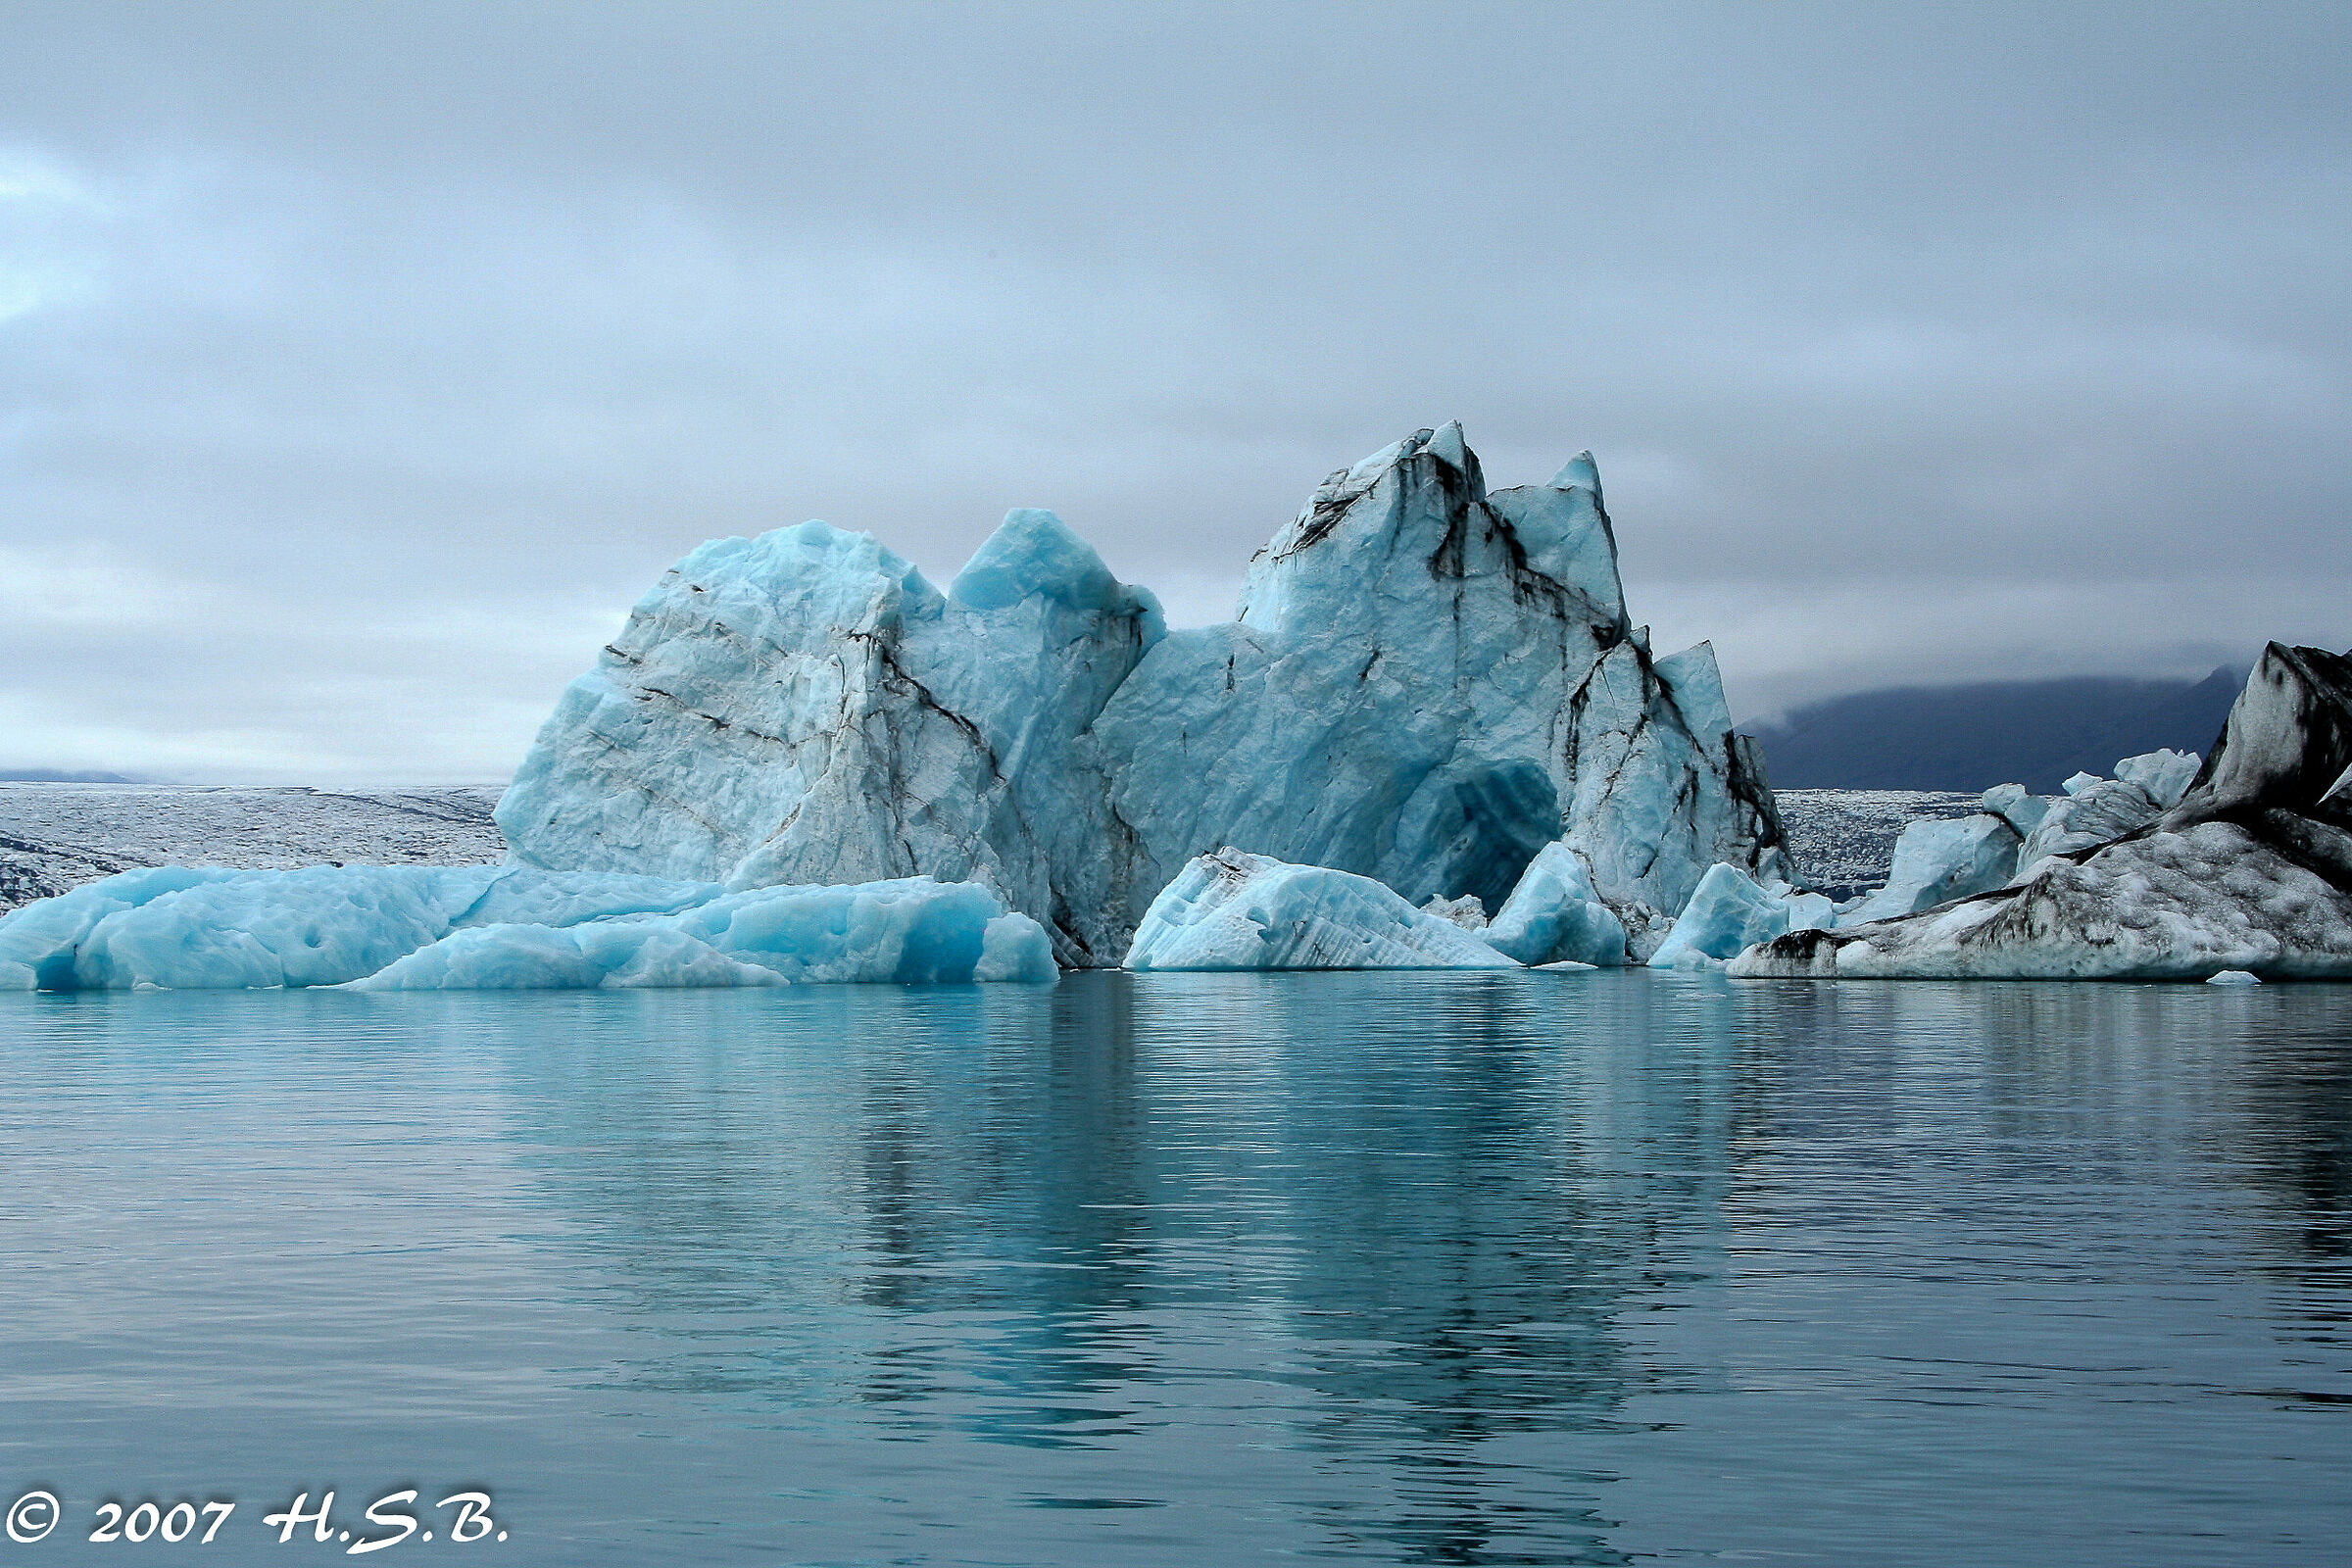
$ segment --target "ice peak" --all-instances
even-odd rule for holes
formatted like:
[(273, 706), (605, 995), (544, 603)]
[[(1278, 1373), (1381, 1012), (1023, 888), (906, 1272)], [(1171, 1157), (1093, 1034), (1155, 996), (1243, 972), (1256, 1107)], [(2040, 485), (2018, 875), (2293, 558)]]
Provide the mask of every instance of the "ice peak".
[(1423, 435), (1422, 451), (1460, 471), (1470, 472), (1473, 461), (1468, 450), (1463, 428), (1456, 419)]
[(1597, 503), (1602, 492), (1593, 454), (1589, 450), (1581, 452), (1558, 470), (1549, 482), (1549, 487), (1556, 489), (1582, 489), (1590, 491)]
[(1046, 596), (1074, 609), (1107, 608), (1117, 601), (1124, 590), (1094, 550), (1051, 510), (1011, 509), (950, 585), (951, 600), (975, 611), (1004, 609), (1033, 596)]

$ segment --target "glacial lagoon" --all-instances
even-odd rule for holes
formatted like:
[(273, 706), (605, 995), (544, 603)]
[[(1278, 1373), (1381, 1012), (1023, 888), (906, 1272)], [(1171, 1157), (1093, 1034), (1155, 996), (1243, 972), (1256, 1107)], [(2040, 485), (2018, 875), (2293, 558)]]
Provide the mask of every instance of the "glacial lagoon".
[(206, 1562), (340, 1560), (340, 1544), (278, 1546), (262, 1514), (333, 1488), (344, 1523), (386, 1493), (485, 1491), (509, 1539), (457, 1553), (509, 1564), (1242, 1564), (1304, 1558), (1375, 1563), (2333, 1564), (2352, 1556), (2352, 996), (2343, 986), (1808, 984), (1620, 973), (1071, 974), (1056, 988), (824, 986), (747, 992), (1, 996), (0, 1491), (55, 1491), (64, 1521), (24, 1561), (80, 1561), (98, 1501), (235, 1500)]

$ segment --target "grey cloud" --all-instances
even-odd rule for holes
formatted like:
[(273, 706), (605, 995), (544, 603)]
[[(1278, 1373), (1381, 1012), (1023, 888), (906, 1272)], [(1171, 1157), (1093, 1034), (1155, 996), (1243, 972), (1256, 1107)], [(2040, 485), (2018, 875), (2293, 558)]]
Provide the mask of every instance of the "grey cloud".
[[(1052, 505), (1191, 620), (1228, 603), (1247, 556), (1329, 470), (1421, 424), (1462, 417), (1497, 483), (1542, 478), (1580, 446), (1599, 453), (1636, 610), (1674, 641), (1713, 635), (1747, 710), (1886, 680), (2199, 668), (2276, 634), (2345, 645), (2352, 352), (2339, 236), (2352, 229), (2351, 24), (2338, 9), (1418, 7), (883, 9), (755, 6), (55, 6), (16, 3), (0, 87), (0, 559), (33, 602), (0, 630), (0, 762), (264, 777), (486, 777), (510, 766), (538, 712), (644, 584), (699, 538), (817, 516), (866, 529), (944, 575), (1010, 505)], [(88, 563), (136, 587), (112, 618)], [(91, 602), (43, 610), (55, 582)]]

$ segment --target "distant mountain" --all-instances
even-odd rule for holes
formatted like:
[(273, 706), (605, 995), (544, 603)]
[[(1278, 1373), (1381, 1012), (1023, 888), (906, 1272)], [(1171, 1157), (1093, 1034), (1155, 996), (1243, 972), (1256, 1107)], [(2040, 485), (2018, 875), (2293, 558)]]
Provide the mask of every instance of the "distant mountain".
[(67, 771), (52, 769), (20, 769), (16, 770), (0, 770), (0, 782), (91, 783), (125, 784), (152, 782), (138, 777), (104, 771)]
[(2118, 759), (2165, 747), (2201, 753), (2210, 749), (2245, 677), (2225, 666), (2199, 681), (2148, 681), (2097, 678), (1883, 689), (1838, 698), (1793, 711), (1782, 723), (1755, 731), (1766, 751), (1768, 775), (1774, 787), (1976, 791), (2005, 782), (2021, 782), (2036, 793), (2056, 793), (2063, 779), (2081, 770), (2105, 775)]

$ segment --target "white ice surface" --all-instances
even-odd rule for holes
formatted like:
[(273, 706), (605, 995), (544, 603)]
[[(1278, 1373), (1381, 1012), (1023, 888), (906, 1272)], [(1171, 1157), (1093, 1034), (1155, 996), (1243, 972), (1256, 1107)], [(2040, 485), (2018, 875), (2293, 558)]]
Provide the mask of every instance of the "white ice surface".
[(564, 927), (504, 923), (457, 931), (357, 983), (362, 990), (417, 990), (765, 985), (831, 982), (954, 983), (981, 980), (1050, 982), (1056, 976), (1043, 929), (978, 885), (914, 878), (845, 887), (780, 887), (720, 895), (676, 913)]
[(2114, 774), (2117, 779), (2136, 785), (2151, 799), (2159, 809), (2169, 809), (2180, 802), (2196, 776), (2202, 760), (2197, 754), (2162, 749), (2154, 752), (2121, 760), (2115, 765)]
[(2014, 881), (2021, 883), (2031, 878), (2051, 856), (2070, 854), (2101, 845), (2152, 822), (2161, 812), (2156, 803), (2138, 785), (2123, 779), (2091, 779), (2065, 797), (2050, 799), (2048, 808), (2017, 854)]

